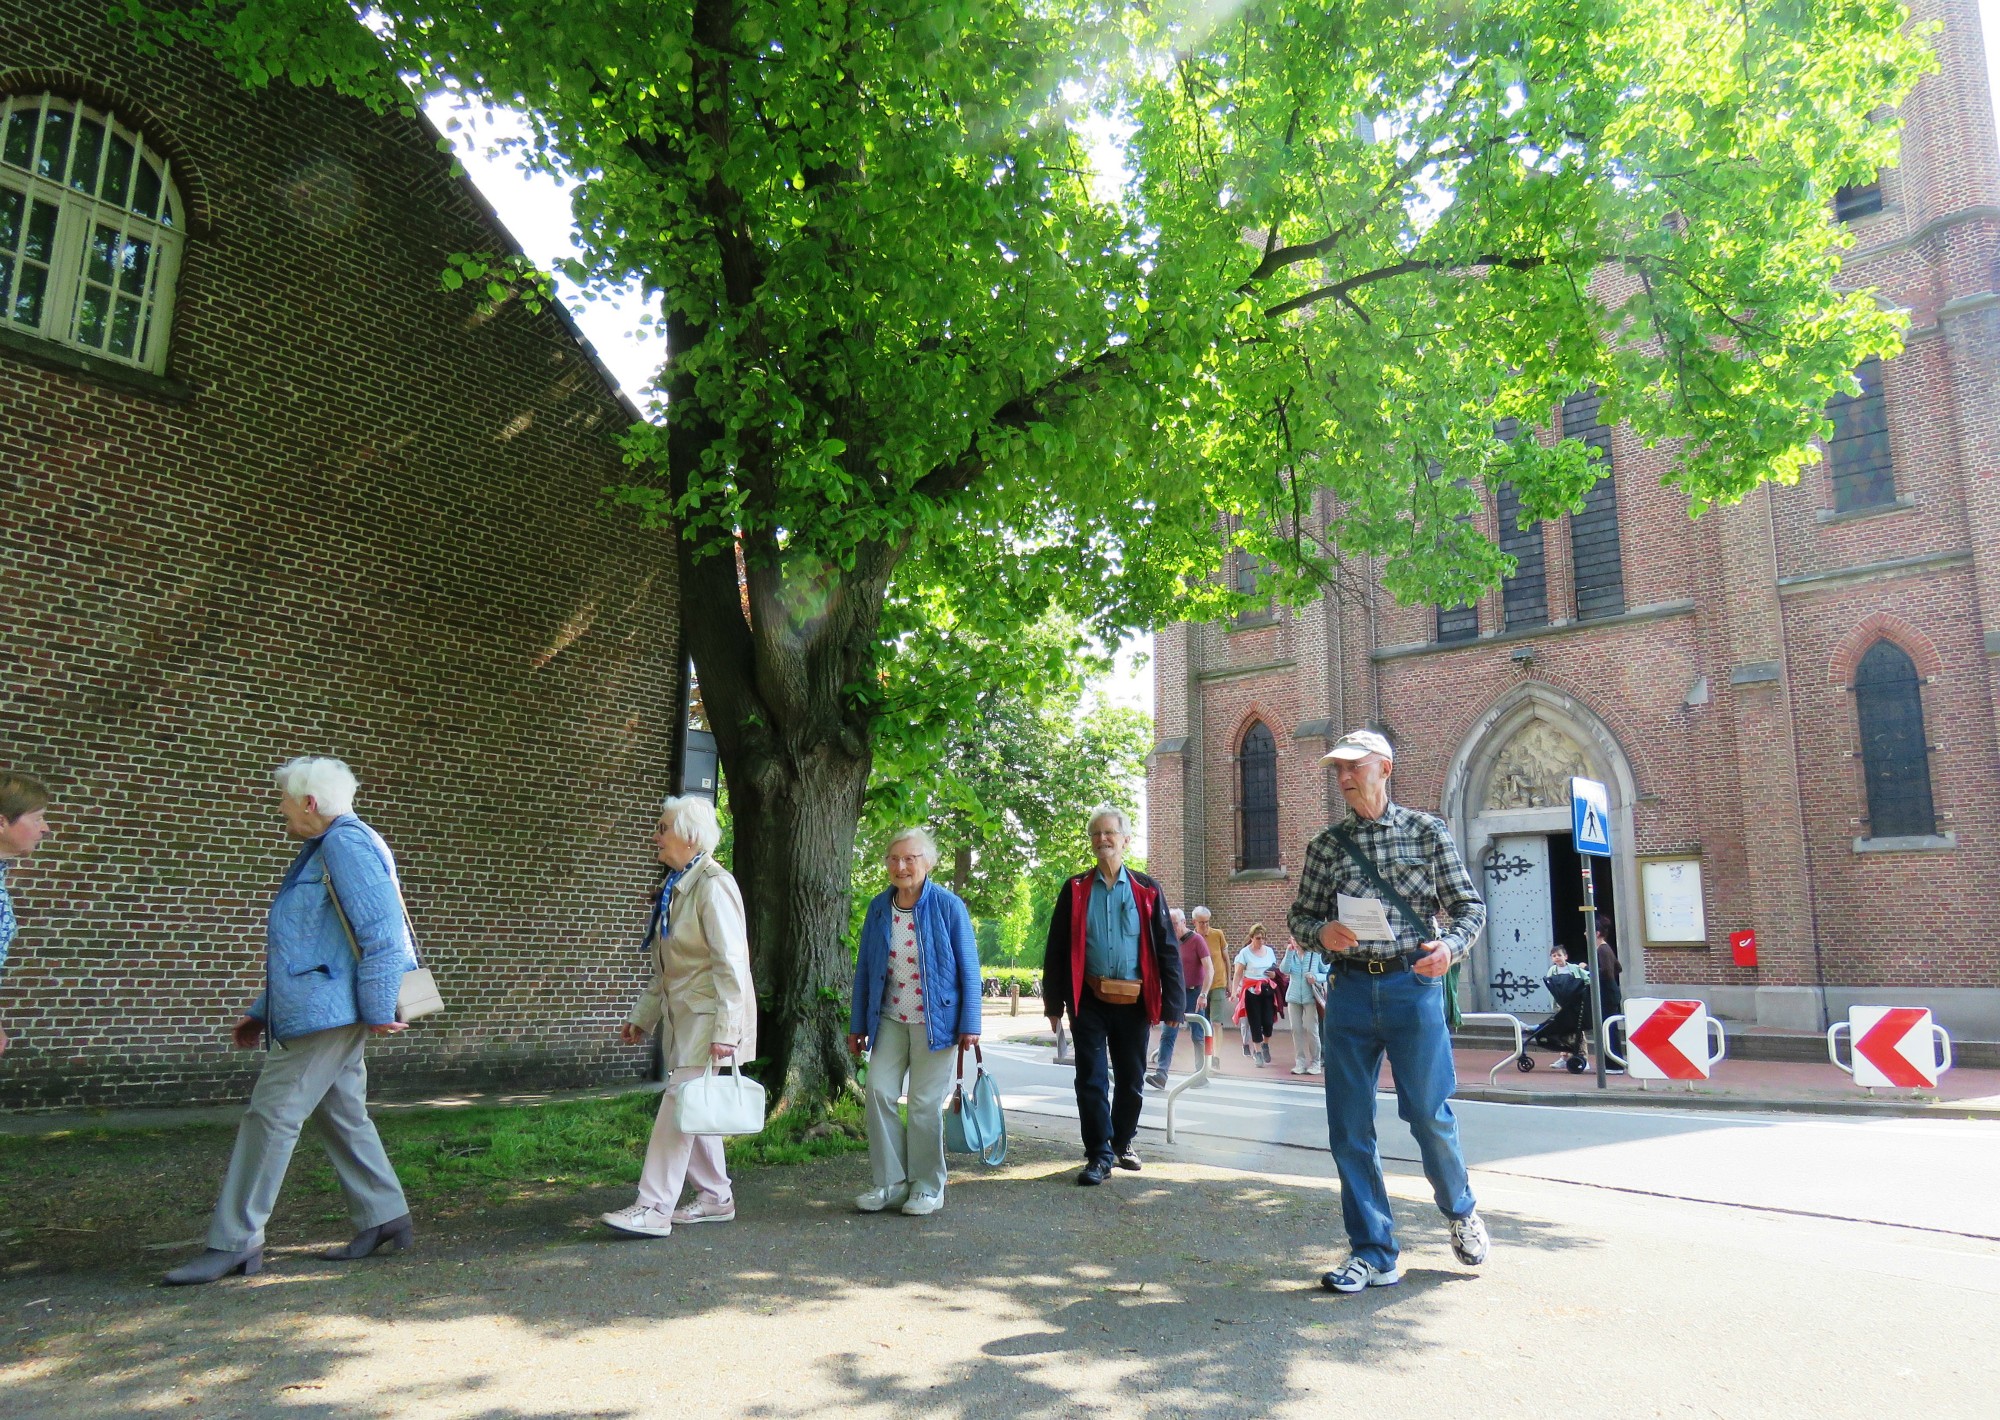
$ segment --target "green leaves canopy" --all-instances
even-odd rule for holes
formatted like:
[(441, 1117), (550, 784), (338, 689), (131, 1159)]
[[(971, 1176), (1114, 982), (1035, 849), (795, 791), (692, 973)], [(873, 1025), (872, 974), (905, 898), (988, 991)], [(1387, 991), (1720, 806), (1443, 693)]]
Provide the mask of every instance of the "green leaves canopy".
[(985, 0), (747, 0), (373, 3), (365, 25), (336, 0), (197, 0), (163, 9), (127, 0), (148, 35), (207, 42), (248, 82), (329, 83), (378, 105), (409, 104), (411, 91), (464, 90), (521, 109), (534, 127), (533, 162), (578, 179), (579, 280), (639, 280), (662, 297), (674, 334), (676, 419), (700, 417), (700, 438), (669, 468), (663, 435), (639, 433), (632, 500), (717, 549), (741, 538), (749, 567), (777, 568), (806, 609), (859, 564), (897, 569), (878, 644), (898, 645), (944, 623), (998, 643), (1058, 602), (1106, 629), (1219, 609), (1217, 515), (1302, 591), (1331, 572), (1305, 514), (1322, 490), (1339, 502), (1338, 545), (1384, 555), (1397, 594), (1456, 601), (1491, 583), (1503, 561), (1459, 516), (1472, 505), (1464, 480), (1512, 479), (1530, 516), (1574, 506), (1594, 473), (1577, 448), (1494, 440), (1496, 417), (1544, 425), (1552, 402), (1590, 384), (1647, 440), (1682, 440), (1676, 480), (1697, 507), (1799, 472), (1826, 401), (1863, 357), (1895, 350), (1897, 322), (1864, 294), (1836, 291), (1842, 236), (1826, 217), (1831, 194), (1893, 158), (1894, 128), (1881, 119), (1928, 63), (1899, 6), (1878, 0), (1271, 0), (1246, 4)]

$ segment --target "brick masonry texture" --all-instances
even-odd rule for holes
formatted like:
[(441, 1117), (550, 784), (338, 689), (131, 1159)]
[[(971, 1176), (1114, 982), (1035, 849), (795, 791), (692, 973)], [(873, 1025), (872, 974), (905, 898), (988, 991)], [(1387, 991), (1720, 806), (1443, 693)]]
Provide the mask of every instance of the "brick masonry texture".
[[(1826, 468), (1691, 520), (1685, 498), (1660, 482), (1673, 456), (1615, 430), (1614, 446), (1627, 617), (1604, 625), (1576, 624), (1568, 518), (1545, 525), (1551, 620), (1547, 634), (1502, 638), (1498, 592), (1481, 601), (1479, 642), (1435, 646), (1435, 608), (1394, 606), (1368, 564), (1354, 564), (1352, 589), (1257, 625), (1177, 625), (1159, 632), (1155, 665), (1159, 743), (1149, 769), (1149, 854), (1175, 901), (1206, 901), (1235, 941), (1253, 921), (1282, 924), (1308, 837), (1345, 806), (1319, 761), (1326, 727), (1380, 723), (1398, 738), (1397, 798), (1451, 817), (1463, 841), (1472, 827), (1460, 776), (1489, 741), (1491, 711), (1536, 698), (1597, 729), (1631, 777), (1629, 845), (1616, 882), (1628, 985), (1805, 986), (1909, 987), (2000, 988), (2000, 954), (1977, 909), (2000, 889), (2000, 241), (2000, 163), (1975, 2), (1930, 0), (1912, 6), (1916, 20), (1941, 19), (1940, 68), (1907, 102), (1903, 161), (1883, 176), (1884, 210), (1855, 222), (1846, 279), (1911, 313), (1905, 353), (1885, 367), (1898, 505), (1871, 515), (1836, 517)], [(1957, 841), (1939, 852), (1856, 852), (1867, 831), (1851, 673), (1861, 654), (1884, 634), (1909, 651), (1920, 672), (1939, 833)], [(1279, 740), (1282, 867), (1278, 874), (1237, 873), (1236, 748), (1253, 718), (1269, 724)], [(1704, 867), (1706, 946), (1641, 947), (1632, 853), (1698, 853)], [(1726, 936), (1740, 927), (1758, 932), (1760, 965), (1734, 967)]]
[(551, 1086), (629, 1077), (645, 1062), (614, 1035), (639, 981), (654, 805), (671, 782), (681, 679), (672, 544), (599, 509), (600, 490), (622, 477), (614, 438), (630, 417), (563, 322), (510, 307), (482, 320), (469, 295), (438, 290), (446, 253), (507, 244), (419, 122), (285, 84), (247, 93), (191, 48), (142, 57), (94, 0), (0, 0), (0, 82), (29, 93), (55, 82), (113, 104), (173, 158), (194, 215), (179, 282), (169, 374), (192, 394), (137, 393), (0, 349), (0, 763), (42, 775), (54, 788), (56, 837), (10, 877), (23, 925), (0, 1000), (13, 1047), (0, 1062), (0, 1107), (192, 1102), (241, 1096), (257, 1060), (228, 1048), (228, 1026), (262, 985), (264, 911), (290, 856), (269, 771), (295, 753), (338, 753), (364, 781), (357, 809), (397, 851), (417, 932), (451, 1009), (370, 1050), (377, 1083)]

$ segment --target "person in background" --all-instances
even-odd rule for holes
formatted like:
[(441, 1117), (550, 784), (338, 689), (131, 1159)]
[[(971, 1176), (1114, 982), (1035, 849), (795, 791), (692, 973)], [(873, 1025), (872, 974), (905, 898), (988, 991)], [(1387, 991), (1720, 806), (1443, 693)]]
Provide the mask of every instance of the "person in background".
[(270, 906), (267, 922), (266, 991), (242, 1013), (231, 1034), (237, 1049), (268, 1043), (200, 1255), (165, 1274), (167, 1286), (208, 1284), (236, 1272), (251, 1276), (262, 1269), (266, 1226), (303, 1126), (311, 1117), (330, 1157), (357, 1234), (349, 1244), (321, 1254), (328, 1261), (363, 1259), (384, 1246), (406, 1250), (414, 1238), (410, 1208), (366, 1106), (366, 1044), (407, 1028), (395, 1018), (402, 978), (417, 966), (395, 862), (383, 838), (352, 812), (359, 781), (349, 766), (334, 757), (304, 756), (289, 761), (274, 773), (286, 833), (302, 842)]
[[(1340, 1178), (1343, 1223), (1352, 1250), (1346, 1260), (1320, 1278), (1324, 1289), (1347, 1295), (1400, 1282), (1399, 1249), (1377, 1144), (1376, 1119), (1380, 1069), (1385, 1053), (1392, 1069), (1400, 1116), (1412, 1130), (1437, 1207), (1448, 1220), (1452, 1253), (1467, 1267), (1485, 1262), (1490, 1241), (1471, 1189), (1450, 1100), (1457, 1080), (1446, 1018), (1445, 977), (1486, 924), (1486, 908), (1443, 820), (1393, 803), (1389, 793), (1394, 751), (1384, 735), (1364, 728), (1341, 736), (1321, 762), (1332, 766), (1349, 813), (1309, 842), (1288, 927), (1298, 940), (1331, 955), (1335, 970), (1330, 977), (1323, 1044), (1330, 1149)], [(1365, 941), (1339, 919), (1339, 895), (1383, 900), (1395, 940)]]
[(1264, 926), (1260, 923), (1252, 926), (1247, 944), (1237, 955), (1235, 987), (1240, 994), (1249, 1033), (1249, 1048), (1255, 1063), (1261, 1067), (1271, 1064), (1270, 1040), (1280, 1006), (1276, 977), (1279, 969), (1276, 955), (1267, 943)]
[(1296, 1076), (1321, 1073), (1321, 1007), (1329, 965), (1320, 954), (1305, 952), (1289, 934), (1279, 967), (1289, 977), (1285, 1005), (1287, 1021), (1294, 1042), (1295, 1062), (1290, 1073)]
[[(1191, 926), (1180, 909), (1172, 909), (1171, 917), (1178, 939), (1185, 999), (1185, 1010), (1188, 1015), (1204, 1015), (1213, 968), (1212, 955), (1205, 937)], [(1180, 1029), (1178, 1023), (1168, 1022), (1160, 1027), (1160, 1048), (1155, 1069), (1146, 1081), (1157, 1089), (1168, 1087), (1171, 1064)], [(1189, 1022), (1194, 1044), (1199, 1051), (1205, 1039), (1201, 1022)]]
[[(1609, 920), (1604, 914), (1598, 914), (1595, 920), (1595, 948), (1597, 979), (1602, 1014), (1601, 1019), (1606, 1021), (1623, 1013), (1622, 980), (1622, 965), (1618, 956)], [(1622, 1026), (1615, 1024), (1606, 1031), (1610, 1051), (1622, 1058), (1625, 1054)], [(1624, 1074), (1624, 1069), (1611, 1063), (1608, 1054), (1604, 1061), (1607, 1074)]]
[(1202, 934), (1209, 946), (1211, 957), (1210, 990), (1205, 1014), (1211, 1023), (1223, 1021), (1230, 977), (1230, 963), (1227, 938), (1222, 930), (1212, 925), (1212, 914), (1207, 906), (1195, 906), (1188, 915), (1193, 929)]
[[(669, 871), (648, 930), (652, 975), (619, 1033), (625, 1045), (640, 1045), (657, 1026), (663, 1030), (663, 1052), (670, 1071), (645, 1157), (634, 1204), (602, 1215), (600, 1220), (620, 1234), (657, 1238), (669, 1237), (676, 1225), (732, 1222), (736, 1213), (721, 1136), (682, 1134), (675, 1119), (679, 1089), (732, 1057), (737, 1066), (755, 1057), (757, 1004), (751, 977), (744, 906), (737, 882), (712, 856), (721, 834), (714, 806), (698, 796), (664, 799), (654, 836), (657, 858)], [(679, 1197), (688, 1181), (695, 1185), (696, 1196), (682, 1207)]]
[(1143, 1104), (1146, 1047), (1151, 1024), (1182, 1020), (1185, 998), (1178, 951), (1163, 891), (1154, 879), (1123, 864), (1132, 831), (1128, 816), (1115, 806), (1102, 805), (1086, 823), (1097, 867), (1068, 880), (1059, 891), (1047, 935), (1044, 966), (1044, 1007), (1053, 1029), (1067, 1012), (1076, 1048), (1075, 1089), (1086, 1165), (1075, 1181), (1082, 1186), (1102, 1185), (1114, 1166), (1136, 1172), (1143, 1166), (1132, 1144)]
[[(0, 772), (0, 977), (4, 977), (10, 944), (17, 933), (17, 919), (7, 887), (7, 872), (15, 861), (32, 854), (50, 832), (45, 813), (50, 800), (46, 787), (38, 780), (21, 773)], [(0, 1054), (4, 1054), (10, 1041), (4, 1030), (0, 1028)]]
[[(893, 1207), (912, 1217), (939, 1212), (944, 1202), (946, 1167), (942, 1110), (960, 1053), (976, 1044), (981, 1030), (981, 973), (973, 925), (963, 900), (928, 879), (940, 852), (928, 830), (911, 826), (889, 842), (884, 859), (890, 886), (870, 902), (863, 922), (852, 991), (849, 1048), (854, 1055), (869, 1050), (866, 1115), (873, 1187), (854, 1200), (862, 1212), (877, 1213)], [(898, 1110), (907, 1085), (907, 1123)]]

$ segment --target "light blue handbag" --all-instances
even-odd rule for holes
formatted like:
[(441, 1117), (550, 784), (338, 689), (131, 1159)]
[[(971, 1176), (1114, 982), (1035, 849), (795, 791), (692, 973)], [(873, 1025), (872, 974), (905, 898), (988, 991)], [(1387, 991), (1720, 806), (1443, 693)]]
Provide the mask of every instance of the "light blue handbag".
[(993, 1078), (983, 1069), (983, 1051), (975, 1044), (976, 1073), (972, 1088), (967, 1090), (963, 1081), (964, 1047), (960, 1047), (957, 1065), (957, 1082), (945, 1105), (944, 1122), (946, 1149), (951, 1152), (974, 1154), (987, 1167), (1000, 1167), (1004, 1162), (1007, 1151), (1007, 1136), (1000, 1094)]

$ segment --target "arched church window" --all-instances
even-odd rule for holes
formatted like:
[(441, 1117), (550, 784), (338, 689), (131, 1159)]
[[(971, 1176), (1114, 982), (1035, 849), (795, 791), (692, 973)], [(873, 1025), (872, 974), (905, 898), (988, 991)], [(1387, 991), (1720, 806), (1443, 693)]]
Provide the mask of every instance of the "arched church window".
[(153, 372), (164, 370), (174, 285), (183, 239), (183, 213), (166, 158), (150, 150), (135, 129), (83, 102), (44, 93), (0, 97), (0, 326)]
[(1243, 737), (1239, 755), (1241, 821), (1239, 869), (1275, 868), (1280, 867), (1277, 786), (1277, 750), (1271, 731), (1261, 722), (1254, 722)]
[(1866, 788), (1870, 838), (1932, 835), (1936, 828), (1919, 676), (1911, 657), (1892, 641), (1883, 638), (1870, 647), (1859, 662), (1854, 683)]

